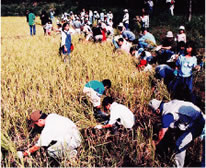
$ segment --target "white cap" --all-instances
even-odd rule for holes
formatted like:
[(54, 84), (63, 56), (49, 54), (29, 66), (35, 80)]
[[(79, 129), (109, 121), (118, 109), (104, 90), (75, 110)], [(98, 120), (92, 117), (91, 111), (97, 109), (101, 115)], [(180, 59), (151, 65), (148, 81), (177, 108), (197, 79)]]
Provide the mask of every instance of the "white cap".
[(157, 110), (159, 107), (161, 103), (162, 102), (156, 99), (152, 99), (149, 103), (149, 105), (152, 109), (153, 107), (153, 110)]
[(185, 30), (185, 27), (184, 26), (180, 26), (179, 29), (180, 30)]
[(124, 9), (124, 12), (128, 12), (128, 9)]
[(173, 37), (173, 33), (170, 31), (168, 31), (166, 35), (166, 37), (171, 38)]
[(121, 21), (118, 26), (119, 27), (124, 27), (123, 23)]

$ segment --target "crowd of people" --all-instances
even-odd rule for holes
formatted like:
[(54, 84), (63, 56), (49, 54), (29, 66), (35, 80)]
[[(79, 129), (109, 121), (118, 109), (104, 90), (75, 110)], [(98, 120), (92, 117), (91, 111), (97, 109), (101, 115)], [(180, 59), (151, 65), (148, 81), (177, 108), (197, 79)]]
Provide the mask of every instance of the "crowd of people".
[[(118, 34), (114, 32), (113, 21), (114, 17), (111, 11), (106, 12), (105, 8), (100, 12), (91, 10), (87, 11), (84, 9), (78, 14), (73, 13), (72, 11), (63, 13), (61, 17), (56, 20), (56, 24), (57, 28), (53, 28), (55, 11), (50, 10), (50, 18), (44, 10), (40, 17), (45, 35), (51, 35), (51, 30), (61, 34), (61, 44), (60, 51), (63, 56), (65, 63), (70, 63), (70, 56), (72, 49), (72, 36), (76, 34), (83, 34), (85, 43), (92, 42), (100, 42), (109, 41), (114, 47), (114, 52), (122, 51), (131, 56), (139, 62), (137, 66), (138, 70), (147, 72), (155, 69), (155, 78), (163, 81), (171, 95), (172, 100), (168, 102), (161, 100), (154, 99), (149, 102), (151, 109), (162, 117), (162, 128), (159, 132), (158, 140), (153, 142), (157, 146), (169, 128), (178, 128), (183, 132), (176, 142), (176, 148), (175, 161), (177, 167), (183, 167), (185, 158), (186, 150), (189, 143), (201, 134), (205, 125), (205, 118), (203, 113), (197, 105), (196, 97), (193, 91), (193, 71), (199, 71), (202, 67), (197, 63), (195, 43), (191, 41), (187, 41), (185, 27), (181, 24), (177, 36), (170, 29), (165, 35), (165, 39), (158, 45), (155, 36), (149, 30), (149, 16), (152, 12), (153, 3), (152, 0), (147, 0), (149, 13), (142, 10), (142, 16), (137, 16), (136, 19), (141, 26), (141, 30), (138, 37), (130, 30), (129, 15), (129, 9), (122, 10), (124, 14), (122, 20), (117, 27)], [(62, 155), (62, 152), (69, 150), (72, 156), (76, 154), (76, 149), (81, 143), (80, 134), (75, 124), (70, 120), (56, 114), (47, 115), (38, 110), (30, 114), (30, 119), (35, 126), (44, 127), (39, 140), (36, 145), (24, 152), (18, 152), (19, 157), (27, 156), (40, 148), (40, 146), (48, 146), (53, 140), (57, 142), (48, 148), (51, 157), (58, 157)], [(104, 96), (102, 103), (101, 101), (102, 95), (110, 88), (112, 82), (107, 78), (102, 81), (92, 80), (85, 84), (83, 92), (89, 99), (93, 105), (94, 117), (103, 124), (99, 124), (94, 128), (99, 129), (113, 128), (116, 131), (121, 125), (127, 129), (132, 129), (135, 124), (135, 116), (129, 108), (122, 104), (117, 103), (113, 97)], [(35, 35), (35, 16), (31, 11), (28, 15), (28, 20), (31, 34)], [(170, 4), (174, 4), (173, 0)], [(171, 13), (173, 15), (172, 6)]]

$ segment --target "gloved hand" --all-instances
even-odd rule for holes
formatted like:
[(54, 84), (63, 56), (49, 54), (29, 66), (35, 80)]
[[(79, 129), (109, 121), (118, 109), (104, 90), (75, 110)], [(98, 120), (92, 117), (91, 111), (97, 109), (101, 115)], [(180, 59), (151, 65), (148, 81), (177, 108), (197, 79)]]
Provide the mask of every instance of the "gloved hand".
[(173, 72), (174, 75), (177, 76), (178, 76), (178, 70), (175, 69)]
[(97, 125), (93, 128), (102, 129), (102, 125)]
[(23, 157), (23, 152), (21, 151), (17, 151), (17, 157), (20, 159), (24, 158)]

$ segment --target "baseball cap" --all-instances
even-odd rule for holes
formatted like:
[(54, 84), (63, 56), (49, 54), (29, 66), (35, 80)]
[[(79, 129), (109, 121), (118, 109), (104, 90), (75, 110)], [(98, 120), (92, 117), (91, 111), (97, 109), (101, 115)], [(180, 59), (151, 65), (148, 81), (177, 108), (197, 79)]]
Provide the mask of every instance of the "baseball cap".
[(30, 115), (30, 120), (33, 122), (35, 122), (39, 120), (42, 114), (42, 111), (38, 110), (33, 111)]
[(30, 124), (29, 127), (34, 127), (34, 123), (37, 122), (40, 118), (42, 114), (42, 111), (38, 110), (36, 110), (32, 112), (29, 117)]
[(128, 9), (124, 9), (124, 12), (128, 12)]
[(137, 66), (139, 67), (146, 66), (147, 62), (147, 61), (142, 59), (140, 62), (141, 63)]
[(149, 103), (149, 105), (153, 110), (157, 110), (159, 107), (161, 103), (161, 101), (156, 99), (152, 99)]

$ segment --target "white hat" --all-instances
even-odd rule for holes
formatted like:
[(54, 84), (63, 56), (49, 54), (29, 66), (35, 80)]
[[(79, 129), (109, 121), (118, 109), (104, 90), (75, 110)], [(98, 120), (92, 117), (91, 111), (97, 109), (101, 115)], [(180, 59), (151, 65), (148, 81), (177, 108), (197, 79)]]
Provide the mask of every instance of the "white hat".
[(173, 33), (170, 31), (168, 31), (166, 35), (166, 37), (171, 38), (173, 37)]
[(185, 27), (184, 26), (180, 26), (179, 29), (180, 30), (185, 30)]
[(122, 22), (120, 22), (118, 26), (119, 27), (123, 27), (124, 26)]
[(161, 103), (162, 102), (156, 99), (152, 99), (149, 103), (149, 105), (152, 109), (153, 107), (153, 110), (157, 110), (159, 107)]
[(124, 12), (128, 12), (128, 9), (124, 9)]

